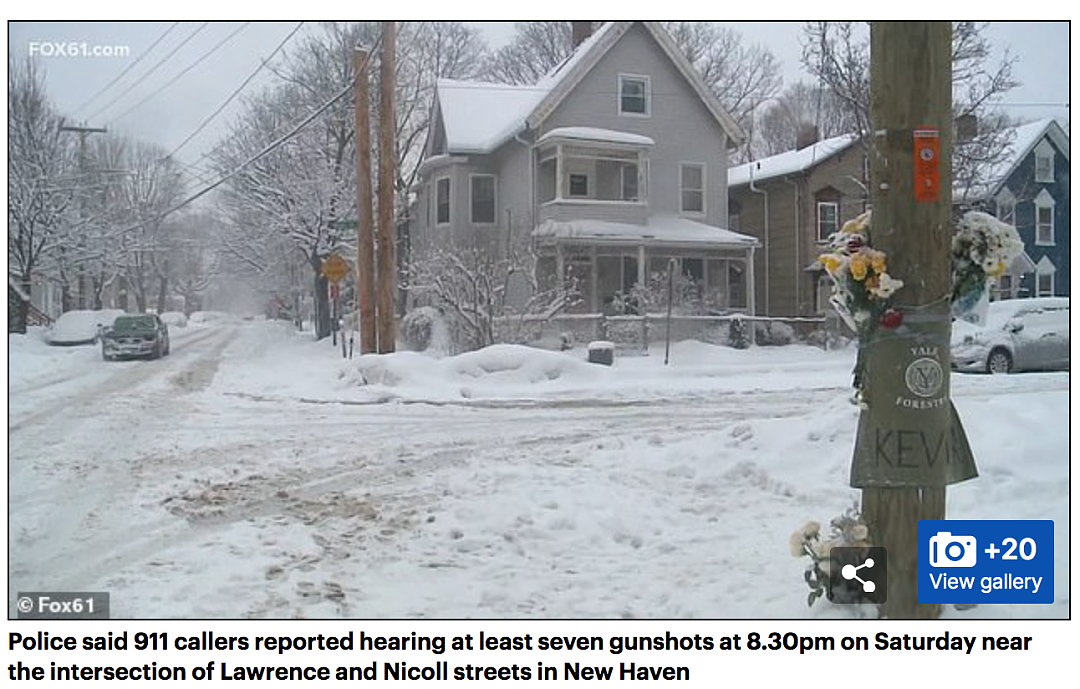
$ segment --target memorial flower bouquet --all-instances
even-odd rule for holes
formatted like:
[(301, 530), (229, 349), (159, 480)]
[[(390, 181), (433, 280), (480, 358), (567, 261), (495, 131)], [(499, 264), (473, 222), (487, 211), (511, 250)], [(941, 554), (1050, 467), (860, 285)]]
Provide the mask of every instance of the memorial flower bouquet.
[(808, 606), (812, 606), (816, 600), (826, 593), (830, 577), (839, 576), (830, 557), (830, 550), (834, 547), (870, 547), (869, 530), (862, 517), (857, 505), (853, 505), (850, 509), (830, 522), (830, 533), (826, 536), (822, 536), (820, 523), (813, 521), (808, 522), (793, 533), (790, 540), (791, 555), (795, 557), (808, 557), (810, 561), (804, 573), (804, 580), (811, 590), (807, 600)]
[(833, 280), (833, 292), (830, 302), (847, 325), (864, 341), (877, 326), (892, 328), (898, 327), (903, 319), (900, 312), (890, 308), (890, 298), (903, 286), (903, 282), (889, 275), (887, 254), (873, 248), (870, 239), (871, 213), (867, 212), (848, 222), (829, 238), (828, 251), (819, 256), (819, 262)]
[(978, 323), (984, 320), (992, 281), (1005, 273), (1012, 262), (1023, 252), (1024, 246), (1015, 228), (988, 214), (971, 210), (960, 221), (952, 243), (952, 289), (951, 300), (953, 316)]

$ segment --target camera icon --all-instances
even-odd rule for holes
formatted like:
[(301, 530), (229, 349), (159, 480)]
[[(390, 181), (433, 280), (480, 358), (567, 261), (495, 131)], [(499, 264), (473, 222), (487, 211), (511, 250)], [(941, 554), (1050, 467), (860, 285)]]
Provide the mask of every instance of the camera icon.
[(975, 536), (965, 536), (953, 535), (949, 532), (938, 532), (936, 536), (929, 537), (930, 554), (929, 561), (931, 567), (946, 567), (967, 568), (976, 566), (977, 556), (977, 542)]

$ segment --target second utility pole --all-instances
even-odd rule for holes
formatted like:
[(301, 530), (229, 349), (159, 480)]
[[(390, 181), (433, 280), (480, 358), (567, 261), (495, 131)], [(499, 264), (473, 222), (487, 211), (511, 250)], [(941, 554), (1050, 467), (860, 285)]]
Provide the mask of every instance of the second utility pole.
[(368, 70), (370, 53), (358, 48), (355, 54), (355, 109), (358, 195), (357, 202), (358, 224), (358, 250), (356, 276), (357, 280), (357, 299), (359, 304), (358, 323), (361, 354), (369, 354), (377, 352), (376, 308), (375, 303), (375, 258), (374, 217), (372, 193), (371, 164), (370, 97)]
[(378, 162), (379, 225), (378, 230), (378, 294), (377, 307), (378, 339), (378, 354), (391, 353), (396, 350), (395, 306), (396, 278), (394, 204), (395, 157), (394, 144), (396, 129), (394, 104), (396, 60), (396, 22), (384, 22), (380, 80)]

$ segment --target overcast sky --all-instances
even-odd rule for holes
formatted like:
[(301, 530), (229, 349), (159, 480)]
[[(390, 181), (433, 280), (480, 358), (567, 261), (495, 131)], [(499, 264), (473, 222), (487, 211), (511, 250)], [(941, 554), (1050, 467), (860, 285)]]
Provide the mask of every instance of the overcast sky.
[[(296, 22), (208, 22), (120, 22), (9, 22), (9, 54), (17, 57), (37, 53), (46, 70), (49, 89), (60, 111), (73, 120), (120, 131), (160, 144), (171, 152), (194, 132), (295, 28)], [(1008, 94), (1007, 107), (1011, 115), (1027, 120), (1053, 116), (1066, 123), (1069, 118), (1069, 26), (1067, 22), (992, 23), (989, 36), (999, 54), (1007, 48), (1020, 59), (1014, 73), (1024, 85)], [(759, 43), (769, 48), (783, 64), (785, 83), (809, 79), (799, 64), (801, 24), (793, 22), (731, 22), (748, 43)], [(240, 108), (238, 99), (210, 122), (203, 131), (177, 152), (177, 158), (190, 164), (211, 147)], [(475, 22), (492, 46), (503, 45), (513, 34), (513, 22)], [(119, 48), (128, 51), (124, 57), (58, 55), (58, 45), (73, 43), (62, 51)], [(254, 93), (274, 78), (266, 69), (242, 93)]]

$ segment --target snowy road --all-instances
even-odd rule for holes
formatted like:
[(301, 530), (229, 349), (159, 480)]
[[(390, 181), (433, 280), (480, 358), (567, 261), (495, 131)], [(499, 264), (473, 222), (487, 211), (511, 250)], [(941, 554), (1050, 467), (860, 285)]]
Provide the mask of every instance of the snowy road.
[[(357, 365), (277, 324), (237, 322), (174, 331), (172, 355), (159, 361), (105, 363), (89, 348), (61, 353), (21, 341), (12, 344), (9, 400), (10, 590), (108, 590), (114, 617), (786, 617), (851, 615), (823, 604), (807, 610), (800, 563), (787, 554), (787, 535), (807, 519), (826, 521), (849, 507), (858, 494), (846, 485), (856, 411), (847, 401), (851, 354), (804, 349), (759, 350), (728, 361), (699, 361), (703, 353), (692, 347), (675, 352), (692, 363), (664, 370), (653, 357), (621, 361), (613, 370), (545, 363), (534, 378), (505, 377), (524, 369), (494, 370), (462, 361), (451, 383), (434, 372), (409, 388), (408, 372), (427, 371), (417, 355), (397, 355), (395, 368), (368, 367), (361, 375), (380, 384), (358, 385)], [(968, 425), (984, 477), (954, 490), (949, 509), (956, 518), (1049, 518), (1060, 520), (1056, 538), (1068, 553), (1068, 374), (953, 378), (958, 408), (988, 419)], [(1055, 606), (995, 611), (998, 616), (1068, 616), (1068, 561), (1062, 559)], [(1024, 426), (1025, 437), (1001, 428), (1003, 418)], [(1015, 470), (1017, 452), (1027, 459), (1026, 471)]]

